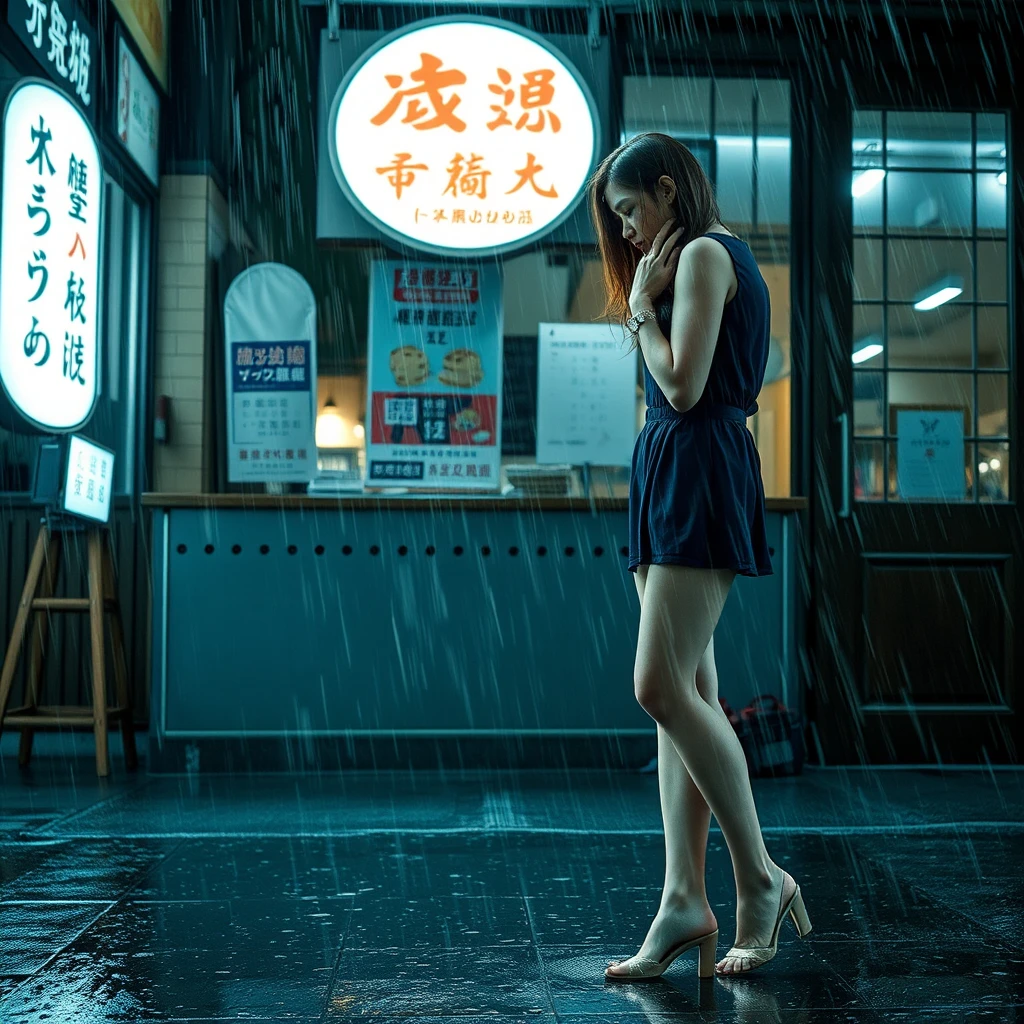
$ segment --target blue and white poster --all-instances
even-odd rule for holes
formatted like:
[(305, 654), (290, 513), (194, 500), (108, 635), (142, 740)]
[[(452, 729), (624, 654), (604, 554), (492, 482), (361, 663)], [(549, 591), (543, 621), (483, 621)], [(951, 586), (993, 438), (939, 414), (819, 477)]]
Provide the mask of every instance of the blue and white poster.
[(376, 261), (371, 272), (367, 406), (366, 486), (494, 491), (500, 489), (502, 366), (502, 299), (500, 274), (494, 264), (447, 264), (423, 261)]
[(964, 414), (962, 410), (913, 410), (899, 409), (897, 413), (897, 486), (899, 495), (902, 499), (961, 501), (966, 497), (965, 473)]
[(316, 332), (315, 299), (309, 285), (297, 272), (280, 264), (266, 263), (251, 267), (235, 278), (225, 298), (225, 342), (228, 424), (228, 478), (230, 482), (308, 482), (316, 475), (317, 453), (314, 439), (316, 388)]

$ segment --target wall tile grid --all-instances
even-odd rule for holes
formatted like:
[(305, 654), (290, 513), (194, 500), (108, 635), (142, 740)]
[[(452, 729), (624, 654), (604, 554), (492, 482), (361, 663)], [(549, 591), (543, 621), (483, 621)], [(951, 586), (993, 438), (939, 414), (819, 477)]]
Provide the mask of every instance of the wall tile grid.
[(169, 444), (158, 444), (155, 449), (154, 488), (164, 492), (202, 492), (205, 478), (203, 434), (204, 430), (208, 324), (207, 264), (223, 250), (228, 210), (221, 192), (207, 175), (165, 175), (161, 180), (155, 355), (155, 395), (167, 394), (171, 399), (171, 436)]

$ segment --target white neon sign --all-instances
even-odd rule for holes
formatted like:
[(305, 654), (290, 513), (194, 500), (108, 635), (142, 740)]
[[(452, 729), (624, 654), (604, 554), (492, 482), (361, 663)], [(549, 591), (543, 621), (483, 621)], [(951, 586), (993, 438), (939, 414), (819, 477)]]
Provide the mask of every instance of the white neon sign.
[(572, 66), (540, 37), (492, 19), (464, 17), (423, 21), (388, 37), (361, 59), (338, 88), (328, 124), (332, 164), (341, 187), (359, 211), (386, 234), (415, 248), (442, 254), (482, 255), (515, 249), (549, 232), (571, 213), (593, 165), (598, 119), (590, 93)]

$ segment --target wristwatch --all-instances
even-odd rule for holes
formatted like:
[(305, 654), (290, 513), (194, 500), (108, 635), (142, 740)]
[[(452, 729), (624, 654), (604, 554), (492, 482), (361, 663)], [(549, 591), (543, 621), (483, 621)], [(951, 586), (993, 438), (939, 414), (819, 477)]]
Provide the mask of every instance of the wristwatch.
[(626, 321), (626, 327), (634, 336), (638, 334), (639, 326), (644, 322), (657, 319), (654, 309), (642, 309)]

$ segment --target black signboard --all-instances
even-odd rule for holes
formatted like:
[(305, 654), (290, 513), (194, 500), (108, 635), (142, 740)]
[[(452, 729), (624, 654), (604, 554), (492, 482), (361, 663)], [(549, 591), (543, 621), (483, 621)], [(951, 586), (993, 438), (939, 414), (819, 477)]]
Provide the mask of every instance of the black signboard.
[(100, 58), (96, 33), (76, 0), (8, 0), (8, 23), (52, 80), (64, 88), (92, 119), (98, 102), (97, 69)]

